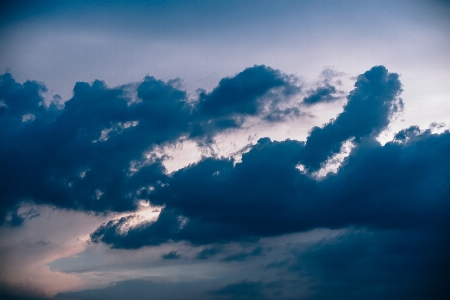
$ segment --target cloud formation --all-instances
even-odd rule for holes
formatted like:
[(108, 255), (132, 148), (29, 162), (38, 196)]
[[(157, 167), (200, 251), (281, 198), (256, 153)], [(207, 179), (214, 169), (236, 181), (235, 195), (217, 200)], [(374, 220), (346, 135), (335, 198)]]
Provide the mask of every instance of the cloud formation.
[(304, 252), (288, 267), (290, 272), (297, 273), (301, 276), (315, 276), (314, 295), (307, 298), (313, 300), (337, 298), (354, 299), (380, 299), (396, 299), (404, 297), (411, 299), (446, 299), (450, 293), (450, 289), (445, 282), (450, 278), (450, 257), (447, 253), (450, 240), (447, 233), (441, 232), (428, 232), (412, 230), (387, 230), (381, 231), (351, 230), (330, 240), (323, 241), (310, 247)]
[(313, 90), (312, 90), (308, 96), (303, 98), (303, 102), (308, 105), (311, 105), (316, 104), (322, 102), (331, 102), (338, 99), (338, 97), (332, 95), (337, 92), (337, 91), (335, 87), (331, 85), (326, 85)]
[[(450, 208), (450, 131), (434, 134), (432, 128), (423, 131), (415, 125), (399, 131), (390, 142), (381, 145), (376, 138), (403, 108), (402, 87), (398, 74), (389, 72), (384, 66), (376, 66), (358, 76), (341, 114), (319, 127), (313, 127), (305, 141), (289, 140), (277, 141), (264, 137), (242, 149), (242, 161), (229, 157), (210, 156), (169, 174), (162, 163), (166, 157), (153, 151), (181, 141), (190, 141), (200, 146), (213, 144), (215, 136), (245, 127), (244, 122), (254, 117), (269, 123), (300, 115), (301, 103), (293, 101), (301, 94), (304, 104), (332, 101), (337, 89), (328, 83), (305, 94), (296, 78), (265, 66), (253, 66), (230, 78), (223, 78), (211, 92), (199, 91), (196, 101), (174, 81), (164, 82), (148, 75), (142, 82), (111, 88), (98, 80), (91, 83), (79, 82), (75, 85), (72, 98), (63, 104), (56, 96), (51, 102), (45, 99), (46, 88), (42, 83), (31, 81), (20, 84), (7, 73), (0, 78), (0, 139), (6, 142), (0, 145), (1, 201), (0, 210), (2, 221), (16, 226), (37, 216), (37, 211), (18, 212), (17, 208), (23, 201), (97, 213), (136, 211), (141, 200), (162, 208), (157, 220), (141, 222), (136, 214), (106, 221), (90, 234), (92, 243), (103, 243), (112, 248), (135, 249), (175, 242), (183, 242), (197, 248), (188, 255), (175, 248), (157, 255), (166, 264), (190, 261), (206, 264), (212, 261), (229, 266), (247, 263), (266, 256), (271, 249), (254, 244), (263, 238), (308, 231), (316, 228), (343, 229), (345, 234), (317, 243), (298, 253), (277, 257), (263, 265), (265, 272), (277, 272), (288, 277), (315, 278), (309, 299), (325, 299), (338, 294), (345, 299), (357, 299), (368, 293), (376, 299), (409, 294), (411, 299), (445, 299), (450, 292), (444, 287), (449, 275), (448, 237)], [(295, 294), (283, 293), (294, 281), (259, 278), (242, 278), (208, 289), (195, 289), (201, 299), (226, 299), (236, 297), (270, 299), (288, 299)], [(347, 143), (353, 146), (336, 173), (318, 176)], [(231, 242), (245, 243), (248, 247), (231, 252), (224, 251), (224, 245)], [(121, 284), (145, 286), (144, 281)], [(392, 275), (392, 267), (400, 276)]]
[(0, 209), (0, 216), (3, 223), (6, 217), (11, 225), (20, 224), (22, 218), (14, 213), (18, 204), (23, 201), (51, 204), (57, 207), (99, 212), (136, 210), (139, 199), (145, 199), (149, 190), (166, 182), (168, 178), (162, 163), (163, 158), (152, 153), (152, 149), (189, 138), (200, 143), (213, 140), (215, 134), (240, 127), (246, 116), (262, 113), (262, 106), (271, 101), (278, 95), (291, 95), (297, 90), (290, 76), (265, 66), (255, 66), (245, 70), (234, 77), (223, 79), (211, 93), (201, 92), (197, 105), (191, 106), (186, 92), (178, 88), (174, 81), (164, 82), (148, 75), (142, 82), (111, 88), (107, 87), (104, 82), (97, 80), (92, 83), (77, 82), (73, 90), (73, 97), (62, 105), (57, 96), (48, 104), (43, 95), (47, 90), (43, 84), (30, 80), (22, 84), (16, 82), (8, 72), (0, 77), (0, 138), (5, 142), (0, 146), (1, 194), (3, 200)]
[(348, 102), (344, 107), (344, 111), (334, 120), (332, 120), (323, 127), (314, 127), (311, 131), (306, 143), (302, 156), (301, 161), (308, 169), (317, 170), (326, 159), (328, 157), (339, 152), (343, 142), (350, 138), (354, 138), (356, 142), (365, 137), (378, 135), (382, 130), (386, 128), (393, 114), (403, 109), (403, 101), (398, 97), (402, 90), (398, 74), (394, 73), (389, 73), (385, 67), (381, 66), (377, 66), (359, 76), (355, 84), (355, 88), (348, 96)]
[[(425, 228), (432, 230), (448, 226), (446, 215), (449, 213), (448, 158), (445, 153), (450, 145), (450, 133), (435, 135), (426, 132), (405, 143), (392, 142), (382, 146), (373, 140), (361, 144), (355, 148), (343, 167), (336, 175), (331, 175), (320, 181), (296, 169), (296, 159), (303, 144), (294, 141), (276, 142), (261, 139), (250, 152), (243, 155), (242, 163), (233, 166), (233, 161), (226, 159), (208, 159), (175, 173), (164, 188), (154, 193), (152, 199), (171, 199), (164, 202), (166, 206), (157, 222), (145, 224), (134, 228), (124, 235), (118, 233), (116, 223), (105, 224), (91, 236), (96, 240), (122, 247), (142, 246), (158, 240), (186, 240), (199, 244), (274, 235), (310, 229), (318, 227), (338, 228), (353, 225), (376, 228), (395, 229)], [(189, 220), (184, 226), (180, 226), (180, 215)]]
[[(450, 196), (448, 180), (434, 180), (438, 178), (449, 178), (448, 159), (445, 153), (450, 144), (449, 132), (435, 136), (429, 130), (413, 136), (407, 141), (393, 141), (383, 146), (376, 140), (376, 134), (387, 126), (392, 115), (401, 108), (402, 103), (398, 96), (401, 91), (401, 85), (397, 74), (389, 73), (382, 65), (373, 68), (360, 76), (348, 98), (348, 102), (339, 116), (322, 127), (313, 129), (305, 143), (291, 140), (279, 142), (264, 138), (258, 140), (248, 153), (243, 154), (241, 163), (236, 163), (230, 158), (206, 158), (198, 163), (177, 171), (167, 180), (167, 184), (156, 188), (149, 196), (151, 203), (165, 206), (158, 220), (134, 227), (124, 234), (119, 231), (122, 221), (113, 221), (98, 228), (92, 235), (94, 242), (102, 241), (114, 247), (132, 248), (157, 244), (163, 241), (187, 240), (194, 244), (204, 244), (234, 240), (245, 240), (319, 228), (342, 228), (348, 226), (394, 229), (423, 228), (433, 229), (447, 224), (445, 216), (449, 211), (449, 205), (446, 199)], [(355, 146), (338, 173), (318, 180), (310, 172), (297, 169), (300, 163), (315, 170), (349, 138), (353, 138)]]

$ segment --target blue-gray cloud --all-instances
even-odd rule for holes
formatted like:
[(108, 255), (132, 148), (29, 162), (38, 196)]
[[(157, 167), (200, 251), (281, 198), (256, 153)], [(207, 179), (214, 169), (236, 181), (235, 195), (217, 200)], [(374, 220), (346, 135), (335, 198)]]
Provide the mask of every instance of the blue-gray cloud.
[(57, 102), (46, 103), (42, 95), (47, 91), (43, 84), (30, 80), (22, 84), (16, 82), (8, 72), (0, 77), (0, 139), (5, 142), (0, 145), (1, 189), (2, 203), (0, 209), (0, 216), (3, 221), (10, 210), (9, 224), (20, 224), (20, 218), (13, 212), (17, 204), (24, 200), (51, 204), (59, 207), (101, 212), (108, 211), (124, 211), (136, 209), (136, 198), (145, 198), (149, 186), (164, 184), (168, 179), (160, 158), (152, 157), (144, 163), (142, 155), (156, 145), (161, 146), (175, 142), (186, 135), (197, 142), (210, 141), (216, 133), (240, 127), (246, 116), (257, 114), (265, 103), (280, 93), (285, 94), (295, 92), (291, 78), (277, 70), (262, 66), (254, 66), (233, 77), (222, 80), (217, 88), (210, 93), (201, 94), (199, 102), (194, 108), (188, 103), (187, 93), (177, 88), (170, 82), (166, 83), (149, 76), (137, 85), (130, 84), (112, 88), (107, 87), (104, 82), (97, 80), (92, 83), (77, 82), (73, 90), (73, 97), (62, 106)]
[(307, 299), (316, 300), (336, 298), (349, 299), (397, 299), (405, 297), (409, 299), (446, 299), (450, 294), (450, 289), (446, 283), (450, 276), (450, 256), (448, 252), (450, 240), (446, 232), (430, 232), (406, 230), (372, 231), (373, 232), (351, 230), (350, 232), (322, 242), (312, 246), (298, 257), (297, 261), (288, 268), (290, 272), (297, 273), (301, 276), (309, 275), (315, 278), (314, 295)]
[(315, 90), (310, 91), (309, 95), (303, 98), (303, 102), (308, 105), (316, 104), (322, 102), (331, 102), (336, 100), (340, 98), (334, 95), (337, 91), (335, 87), (331, 85), (326, 85), (322, 87), (320, 87)]
[[(242, 162), (233, 167), (233, 161), (226, 159), (209, 159), (174, 173), (167, 186), (157, 191), (152, 198), (157, 204), (165, 203), (166, 207), (161, 214), (161, 220), (136, 227), (124, 235), (118, 233), (115, 223), (102, 225), (93, 235), (96, 241), (103, 241), (112, 245), (132, 248), (146, 245), (147, 241), (168, 240), (188, 240), (195, 244), (222, 242), (301, 231), (319, 227), (338, 228), (354, 225), (373, 228), (437, 230), (449, 226), (446, 216), (450, 210), (449, 198), (450, 194), (449, 184), (450, 172), (447, 167), (450, 162), (446, 153), (450, 145), (450, 133), (436, 135), (426, 132), (405, 143), (392, 142), (382, 146), (373, 140), (362, 143), (353, 150), (344, 167), (335, 175), (331, 175), (319, 182), (294, 168), (303, 143), (293, 141), (275, 142), (260, 140), (251, 151), (243, 156)], [(180, 227), (179, 214), (190, 220), (184, 227)], [(161, 225), (165, 230), (156, 230)]]
[(289, 82), (289, 77), (276, 70), (262, 66), (254, 66), (256, 67), (246, 69), (235, 77), (222, 79), (217, 87), (210, 94), (201, 93), (198, 109), (211, 117), (217, 117), (238, 114), (243, 114), (256, 115), (261, 106), (260, 97), (267, 93), (271, 88), (286, 86), (286, 82)]
[(221, 252), (221, 251), (220, 247), (207, 247), (200, 251), (196, 256), (196, 258), (203, 260), (209, 259), (210, 258)]
[(301, 89), (295, 83), (294, 77), (285, 74), (277, 70), (264, 66), (254, 66), (246, 69), (233, 77), (222, 79), (214, 90), (209, 93), (201, 91), (199, 96), (199, 100), (195, 108), (194, 115), (205, 121), (197, 124), (191, 136), (194, 138), (200, 135), (213, 135), (217, 132), (229, 128), (237, 128), (242, 125), (245, 116), (252, 116), (264, 114), (263, 109), (267, 106), (271, 106), (270, 112), (265, 114), (264, 118), (269, 121), (282, 121), (284, 118), (293, 114), (299, 116), (298, 108), (278, 109), (276, 104), (285, 98), (299, 93)]
[(170, 260), (179, 259), (181, 256), (176, 252), (178, 251), (170, 251), (170, 252), (163, 254), (161, 257), (166, 260)]
[[(445, 215), (449, 208), (445, 200), (449, 193), (447, 180), (432, 181), (433, 178), (449, 178), (448, 161), (445, 151), (450, 142), (449, 133), (434, 135), (428, 131), (418, 135), (403, 143), (395, 141), (382, 146), (376, 140), (374, 134), (386, 127), (393, 113), (400, 109), (402, 103), (398, 96), (401, 91), (401, 84), (396, 73), (388, 73), (385, 67), (376, 66), (359, 77), (343, 111), (338, 117), (321, 128), (315, 126), (305, 143), (291, 140), (276, 142), (264, 137), (247, 153), (242, 156), (242, 162), (235, 165), (233, 159), (221, 158), (207, 158), (195, 164), (178, 171), (167, 180), (167, 185), (157, 188), (149, 199), (155, 204), (166, 206), (157, 222), (142, 224), (129, 230), (127, 234), (120, 234), (118, 230), (121, 224), (116, 221), (99, 227), (92, 235), (93, 241), (103, 241), (115, 247), (133, 248), (156, 243), (161, 240), (185, 240), (198, 244), (244, 240), (312, 229), (318, 227), (339, 228), (353, 225), (377, 228), (432, 228), (437, 221), (446, 224)], [(339, 149), (344, 140), (353, 137), (356, 145), (345, 164), (336, 175), (331, 175), (320, 181), (298, 170), (296, 166), (301, 163), (314, 170), (331, 155)], [(180, 227), (180, 217), (187, 218), (188, 222)], [(435, 199), (427, 206), (430, 198)]]
[(348, 96), (348, 102), (344, 107), (344, 111), (334, 120), (332, 120), (323, 127), (316, 127), (312, 128), (303, 152), (301, 161), (306, 167), (314, 170), (319, 168), (321, 163), (325, 161), (327, 157), (339, 152), (344, 141), (350, 138), (355, 138), (356, 142), (362, 138), (379, 134), (382, 130), (386, 128), (393, 114), (403, 109), (403, 101), (398, 97), (402, 90), (398, 74), (394, 73), (389, 73), (385, 67), (381, 66), (377, 66), (359, 76), (355, 84), (355, 88)]
[(223, 259), (223, 261), (228, 262), (239, 261), (243, 261), (250, 257), (258, 256), (262, 255), (263, 249), (260, 247), (256, 247), (256, 248), (249, 252), (244, 251), (231, 255), (228, 256)]
[(225, 296), (225, 299), (260, 299), (262, 295), (261, 291), (265, 286), (263, 282), (257, 281), (252, 281), (244, 280), (244, 281), (233, 283), (213, 291), (211, 291), (211, 294), (221, 296)]
[[(114, 248), (134, 249), (174, 241), (186, 241), (194, 245), (209, 245), (197, 254), (196, 259), (209, 259), (222, 250), (220, 244), (235, 241), (255, 242), (261, 238), (320, 228), (355, 228), (355, 233), (313, 246), (294, 260), (277, 260), (266, 268), (317, 278), (317, 292), (310, 299), (325, 299), (337, 294), (346, 299), (356, 299), (366, 295), (379, 299), (407, 295), (411, 299), (445, 299), (450, 293), (445, 283), (449, 277), (448, 237), (450, 208), (450, 131), (439, 134), (413, 126), (397, 133), (392, 141), (382, 145), (375, 138), (404, 106), (400, 96), (402, 86), (398, 75), (381, 66), (376, 66), (359, 76), (341, 114), (321, 127), (313, 127), (305, 142), (293, 140), (277, 141), (262, 137), (237, 163), (231, 158), (209, 157), (167, 176), (161, 158), (154, 157), (142, 163), (142, 153), (152, 148), (188, 138), (199, 143), (207, 143), (218, 133), (240, 127), (247, 116), (281, 121), (299, 108), (277, 110), (276, 102), (299, 93), (299, 88), (290, 76), (265, 66), (253, 66), (230, 78), (225, 78), (210, 93), (202, 92), (196, 104), (188, 101), (187, 93), (174, 85), (149, 76), (139, 83), (110, 88), (100, 81), (75, 84), (73, 97), (62, 108), (57, 103), (48, 104), (42, 96), (46, 89), (43, 84), (33, 81), (18, 84), (9, 73), (2, 75), (0, 82), (0, 139), (0, 163), (1, 217), (12, 225), (19, 225), (21, 220), (32, 216), (19, 215), (14, 211), (23, 200), (52, 204), (57, 207), (99, 212), (135, 210), (137, 198), (150, 200), (152, 204), (164, 206), (157, 221), (138, 224), (123, 232), (122, 228), (136, 216), (130, 216), (104, 223), (91, 234), (92, 242), (104, 243)], [(283, 288), (283, 283), (244, 280), (225, 285), (202, 295), (206, 298), (261, 297), (276, 296)], [(355, 146), (337, 173), (318, 180), (312, 174), (350, 138)], [(243, 262), (262, 255), (262, 247), (226, 256), (221, 262)], [(176, 259), (180, 255), (176, 251), (163, 254), (162, 259)], [(391, 275), (392, 265), (400, 276)], [(299, 164), (304, 165), (304, 172), (298, 169)]]

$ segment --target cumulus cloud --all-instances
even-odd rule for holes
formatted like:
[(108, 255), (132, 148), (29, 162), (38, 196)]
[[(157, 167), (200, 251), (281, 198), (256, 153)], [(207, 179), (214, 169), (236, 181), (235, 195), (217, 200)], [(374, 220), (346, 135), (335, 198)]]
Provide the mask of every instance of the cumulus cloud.
[[(390, 73), (382, 66), (371, 69), (359, 77), (343, 111), (336, 119), (319, 128), (314, 128), (305, 143), (291, 140), (279, 142), (264, 138), (258, 140), (248, 153), (243, 154), (242, 162), (235, 164), (231, 158), (206, 158), (198, 163), (175, 172), (167, 181), (167, 185), (158, 187), (148, 198), (152, 203), (165, 206), (158, 221), (137, 226), (125, 233), (117, 232), (117, 223), (111, 222), (100, 227), (91, 235), (94, 241), (102, 241), (116, 247), (134, 248), (169, 240), (185, 240), (198, 244), (243, 240), (307, 230), (319, 227), (338, 228), (354, 225), (375, 228), (435, 228), (439, 224), (446, 225), (445, 216), (449, 209), (446, 199), (449, 195), (447, 180), (433, 180), (437, 178), (449, 178), (448, 159), (445, 153), (450, 141), (449, 132), (437, 135), (427, 131), (413, 137), (405, 143), (391, 142), (383, 146), (378, 143), (375, 134), (388, 125), (390, 117), (401, 107), (401, 100), (397, 97), (401, 90), (401, 85), (397, 74)], [(344, 140), (353, 137), (355, 145), (337, 173), (318, 180), (308, 170), (301, 171), (296, 167), (300, 164), (317, 167), (327, 159)]]
[(209, 93), (202, 91), (200, 92), (198, 102), (194, 109), (194, 115), (198, 116), (201, 121), (196, 126), (191, 135), (192, 138), (204, 135), (208, 137), (222, 130), (230, 128), (237, 128), (241, 126), (245, 120), (245, 116), (255, 116), (259, 115), (268, 121), (282, 121), (287, 117), (293, 115), (299, 115), (299, 109), (294, 107), (280, 108), (279, 104), (294, 95), (298, 94), (301, 90), (296, 77), (282, 73), (283, 72), (261, 65), (248, 68), (231, 78), (225, 78), (220, 81), (217, 87)]
[(197, 103), (193, 108), (186, 92), (173, 80), (166, 83), (148, 75), (139, 83), (110, 88), (104, 82), (97, 80), (92, 83), (77, 82), (73, 90), (73, 97), (62, 105), (58, 96), (47, 106), (42, 95), (47, 90), (43, 84), (30, 80), (22, 84), (16, 82), (8, 72), (0, 77), (0, 138), (5, 142), (0, 147), (0, 166), (2, 178), (0, 185), (2, 197), (0, 216), (3, 223), (9, 212), (11, 225), (20, 224), (20, 219), (15, 218), (14, 211), (22, 200), (30, 200), (36, 203), (48, 203), (58, 207), (101, 212), (108, 211), (129, 211), (137, 209), (138, 200), (148, 198), (148, 192), (158, 185), (164, 185), (168, 178), (162, 162), (165, 157), (154, 155), (151, 150), (188, 138), (201, 143), (211, 143), (215, 135), (226, 130), (239, 128), (247, 116), (252, 116), (262, 113), (262, 106), (271, 101), (279, 94), (288, 97), (297, 91), (291, 77), (277, 70), (264, 66), (255, 66), (245, 70), (234, 77), (223, 79), (211, 93), (201, 93)]
[(322, 127), (316, 127), (312, 128), (303, 151), (301, 161), (306, 167), (314, 170), (319, 168), (321, 163), (333, 154), (338, 153), (343, 142), (353, 137), (357, 142), (362, 138), (379, 134), (388, 125), (392, 115), (403, 109), (403, 101), (398, 97), (401, 92), (401, 84), (398, 74), (389, 72), (384, 66), (377, 66), (359, 76), (355, 84), (355, 88), (348, 96), (348, 102), (344, 107), (344, 111), (335, 119), (326, 124)]
[[(94, 238), (116, 246), (129, 243), (138, 246), (146, 245), (148, 241), (163, 239), (172, 240), (186, 240), (196, 243), (222, 242), (235, 239), (248, 239), (322, 227), (337, 228), (352, 225), (367, 226), (377, 228), (437, 228), (447, 226), (446, 215), (449, 211), (448, 165), (446, 150), (450, 145), (450, 132), (439, 135), (423, 134), (403, 144), (392, 142), (382, 146), (373, 140), (361, 144), (353, 149), (350, 156), (337, 174), (328, 176), (319, 182), (307, 174), (302, 173), (295, 168), (302, 144), (294, 141), (276, 142), (262, 140), (249, 152), (243, 155), (242, 162), (233, 167), (233, 161), (228, 159), (207, 159), (197, 164), (176, 172), (169, 181), (168, 185), (153, 194), (153, 201), (164, 201), (166, 206), (157, 222), (136, 227), (125, 234), (118, 234), (113, 223), (105, 224), (92, 234)], [(179, 215), (189, 220), (184, 226), (180, 226)], [(160, 226), (166, 229), (156, 230)]]
[[(321, 126), (312, 127), (305, 141), (290, 140), (278, 141), (265, 137), (249, 144), (240, 151), (242, 160), (212, 155), (168, 174), (163, 162), (167, 154), (155, 150), (188, 141), (202, 147), (211, 147), (215, 137), (245, 127), (245, 122), (253, 118), (270, 123), (300, 116), (302, 104), (291, 100), (302, 94), (304, 104), (334, 101), (338, 90), (326, 75), (322, 86), (304, 93), (296, 78), (265, 66), (253, 66), (232, 77), (222, 79), (212, 92), (201, 91), (194, 102), (177, 82), (166, 82), (147, 76), (142, 82), (111, 88), (100, 81), (75, 84), (72, 98), (63, 104), (58, 99), (47, 105), (42, 96), (46, 86), (33, 80), (19, 84), (7, 73), (0, 80), (0, 137), (7, 142), (0, 146), (0, 171), (4, 180), (0, 182), (2, 220), (10, 225), (19, 225), (25, 220), (34, 220), (36, 213), (16, 210), (22, 201), (27, 200), (81, 211), (108, 212), (135, 211), (143, 201), (160, 208), (158, 219), (141, 219), (133, 214), (110, 220), (97, 227), (89, 236), (94, 245), (101, 243), (115, 249), (136, 249), (176, 242), (197, 248), (187, 255), (178, 249), (169, 249), (157, 255), (160, 262), (181, 264), (190, 260), (204, 264), (212, 261), (231, 267), (264, 258), (271, 249), (254, 244), (261, 239), (322, 228), (347, 230), (343, 235), (325, 240), (302, 251), (273, 257), (260, 266), (266, 272), (276, 272), (293, 281), (258, 278), (240, 278), (208, 290), (194, 289), (202, 298), (223, 299), (236, 297), (287, 298), (297, 295), (312, 299), (324, 299), (337, 294), (346, 299), (358, 299), (368, 291), (374, 298), (384, 298), (388, 295), (411, 295), (410, 299), (423, 299), (433, 291), (434, 299), (443, 299), (450, 293), (444, 286), (444, 279), (448, 279), (449, 257), (445, 250), (450, 244), (446, 234), (449, 228), (450, 200), (450, 131), (442, 130), (438, 135), (433, 128), (423, 130), (415, 126), (399, 131), (392, 140), (383, 145), (375, 139), (403, 108), (402, 85), (398, 74), (389, 72), (384, 66), (376, 66), (358, 76), (341, 113)], [(281, 290), (289, 290), (299, 277), (316, 281), (307, 285), (316, 293), (295, 292), (283, 295)], [(223, 251), (231, 241), (251, 245), (232, 252)], [(330, 160), (339, 163), (335, 173), (326, 172)], [(389, 274), (394, 265), (400, 277)], [(347, 153), (341, 152), (346, 144), (351, 144)], [(122, 284), (143, 285), (141, 281)], [(46, 240), (42, 239), (40, 246), (46, 245)], [(420, 274), (428, 274), (424, 281)]]
[(268, 98), (260, 98), (273, 88), (281, 88), (282, 94), (287, 95), (298, 92), (298, 88), (291, 82), (292, 78), (282, 73), (278, 70), (263, 66), (255, 66), (246, 69), (234, 77), (222, 79), (214, 90), (210, 93), (201, 93), (199, 101), (198, 110), (211, 117), (217, 117), (241, 114), (255, 115), (261, 109), (265, 102), (275, 100)]
[(340, 98), (333, 95), (337, 92), (337, 91), (335, 87), (331, 85), (327, 85), (322, 87), (318, 87), (317, 89), (313, 90), (310, 91), (309, 95), (303, 98), (303, 102), (308, 105), (310, 105), (322, 102), (331, 102)]

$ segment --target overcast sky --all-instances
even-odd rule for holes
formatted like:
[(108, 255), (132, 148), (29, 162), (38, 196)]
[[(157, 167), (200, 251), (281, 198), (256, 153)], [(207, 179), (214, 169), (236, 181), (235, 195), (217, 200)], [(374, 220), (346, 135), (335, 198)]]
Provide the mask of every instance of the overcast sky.
[(446, 1), (114, 1), (10, 1), (0, 7), (0, 296), (16, 299), (365, 299), (449, 299), (450, 293), (449, 217), (450, 213), (450, 4)]

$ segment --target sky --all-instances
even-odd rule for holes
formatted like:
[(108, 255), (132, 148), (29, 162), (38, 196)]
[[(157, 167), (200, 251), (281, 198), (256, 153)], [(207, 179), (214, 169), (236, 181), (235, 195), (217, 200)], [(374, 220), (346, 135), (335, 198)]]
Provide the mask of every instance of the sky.
[(308, 299), (450, 299), (450, 155), (450, 3), (446, 1), (322, 1), (23, 1), (2, 1), (0, 12), (0, 250), (0, 297), (7, 299)]

